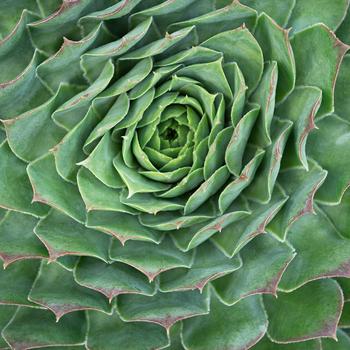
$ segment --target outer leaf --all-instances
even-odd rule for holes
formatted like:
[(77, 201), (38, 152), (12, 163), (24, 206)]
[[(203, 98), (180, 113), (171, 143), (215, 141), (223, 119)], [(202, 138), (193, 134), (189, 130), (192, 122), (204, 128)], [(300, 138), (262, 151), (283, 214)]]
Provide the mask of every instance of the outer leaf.
[(98, 258), (104, 261), (108, 260), (109, 237), (101, 233), (88, 228), (56, 210), (52, 210), (47, 217), (41, 220), (35, 228), (35, 233), (45, 246), (49, 253), (50, 260), (53, 261), (62, 256), (68, 255), (91, 256)]
[[(334, 108), (334, 89), (338, 71), (344, 55), (349, 47), (339, 41), (331, 31), (324, 24), (317, 24), (296, 34), (291, 41), (296, 63), (296, 85), (303, 85), (316, 86), (322, 90), (322, 103), (318, 115), (321, 116), (333, 112)], [(320, 67), (322, 67), (322, 74), (320, 74)]]
[(7, 142), (0, 145), (0, 162), (1, 166), (0, 171), (0, 207), (18, 211), (36, 216), (43, 216), (47, 214), (49, 208), (41, 204), (36, 203), (31, 204), (33, 193), (26, 171), (26, 165), (13, 154), (10, 149)]
[(142, 322), (128, 323), (122, 321), (117, 314), (110, 316), (97, 312), (90, 311), (88, 315), (90, 329), (87, 340), (87, 347), (92, 350), (98, 349), (103, 350), (119, 349), (134, 350), (159, 349), (165, 347), (168, 343), (168, 339), (165, 330), (159, 326)]
[(31, 216), (10, 211), (0, 223), (0, 257), (4, 263), (4, 268), (15, 261), (24, 259), (43, 258), (47, 258), (47, 253), (44, 247), (35, 236), (33, 230), (38, 221)]
[[(311, 135), (309, 142), (309, 150), (310, 156), (317, 160), (322, 167), (328, 171), (328, 175), (316, 198), (323, 202), (332, 204), (339, 203), (346, 189), (349, 185), (350, 175), (350, 167), (349, 163), (350, 155), (350, 149), (349, 145), (350, 141), (350, 124), (336, 116), (332, 115), (324, 119), (318, 123), (319, 130)], [(322, 137), (322, 143), (320, 141)]]
[(76, 186), (63, 180), (58, 174), (55, 165), (54, 156), (48, 152), (48, 154), (31, 163), (28, 167), (27, 170), (34, 192), (33, 201), (45, 203), (62, 211), (76, 220), (80, 222), (85, 222), (85, 207)]
[(291, 46), (288, 37), (288, 32), (277, 25), (273, 20), (273, 19), (262, 13), (259, 17), (256, 29), (254, 34), (262, 49), (265, 60), (276, 61), (278, 65), (278, 79), (276, 97), (276, 101), (279, 102), (284, 98), (294, 89), (296, 72), (295, 71), (295, 62)]
[(258, 294), (270, 294), (277, 295), (277, 288), (283, 274), (295, 255), (292, 248), (286, 244), (279, 242), (269, 234), (265, 234), (256, 238), (247, 246), (241, 250), (240, 255), (243, 261), (243, 266), (236, 271), (214, 282), (214, 286), (221, 300), (228, 305), (232, 305), (238, 302), (242, 299), (251, 295)]
[(205, 316), (183, 321), (184, 326), (183, 331), (183, 342), (186, 349), (200, 349), (209, 348), (214, 350), (229, 349), (248, 349), (258, 342), (264, 335), (267, 329), (268, 321), (260, 297), (255, 296), (248, 298), (233, 306), (229, 307), (221, 303), (213, 293), (211, 298), (210, 313)]
[(317, 216), (306, 217), (297, 222), (292, 228), (289, 237), (290, 242), (296, 250), (297, 255), (290, 265), (283, 277), (280, 286), (284, 290), (288, 291), (293, 290), (310, 281), (317, 279), (331, 277), (350, 277), (350, 263), (349, 259), (350, 253), (350, 242), (346, 239), (340, 237), (332, 225), (321, 211), (317, 211)]
[(24, 308), (19, 308), (16, 313), (15, 316), (2, 332), (3, 338), (10, 344), (12, 348), (21, 349), (35, 348), (40, 347), (56, 345), (64, 346), (65, 345), (83, 344), (87, 327), (84, 313), (75, 313), (65, 317), (57, 324), (52, 315), (46, 310), (39, 310)]
[(291, 293), (280, 293), (278, 299), (271, 296), (264, 296), (264, 302), (269, 318), (269, 325), (268, 332), (272, 340), (279, 343), (299, 342), (322, 337), (331, 337), (335, 338), (337, 326), (343, 305), (343, 296), (340, 287), (335, 281), (329, 279), (325, 279), (309, 283), (301, 288)]
[(107, 264), (96, 259), (90, 258), (81, 258), (74, 271), (74, 277), (77, 283), (83, 286), (97, 291), (106, 296), (109, 300), (110, 303), (114, 297), (120, 294), (136, 294), (153, 295), (155, 292), (155, 284), (150, 284), (146, 277), (136, 270), (125, 264), (115, 263), (111, 264)]
[(337, 341), (336, 341), (332, 339), (322, 339), (322, 349), (325, 350), (345, 350), (349, 348), (350, 344), (350, 337), (343, 331), (338, 329), (337, 334)]
[(110, 212), (104, 211), (88, 212), (86, 226), (93, 228), (111, 235), (118, 239), (123, 245), (128, 240), (134, 240), (149, 241), (159, 243), (161, 236), (160, 232), (144, 226), (139, 223), (137, 216), (130, 215), (125, 213)]
[(199, 289), (201, 292), (207, 283), (233, 271), (241, 268), (241, 261), (238, 256), (230, 259), (225, 256), (209, 242), (203, 244), (197, 248), (195, 258), (193, 264), (189, 269), (183, 268), (184, 269), (178, 268), (168, 272), (165, 272), (160, 275), (160, 290), (164, 292), (181, 291), (186, 290)]
[(29, 306), (36, 306), (28, 300), (28, 295), (31, 289), (33, 283), (38, 271), (40, 263), (37, 261), (23, 260), (9, 266), (5, 269), (0, 269), (0, 304), (12, 305)]
[(112, 243), (110, 251), (110, 256), (112, 260), (118, 261), (132, 266), (140, 271), (147, 276), (151, 282), (154, 278), (162, 272), (179, 267), (184, 267), (188, 268), (192, 265), (193, 257), (193, 253), (185, 253), (178, 250), (169, 237), (165, 237), (159, 245), (153, 243), (143, 242), (130, 242), (124, 247), (115, 240)]
[[(71, 273), (54, 262), (48, 265), (44, 264), (41, 265), (40, 270), (29, 294), (28, 299), (47, 308), (55, 314), (57, 322), (64, 314), (76, 311), (90, 309), (109, 312), (108, 304), (104, 297), (99, 294), (76, 284)], [(55, 281), (59, 281), (59, 283), (55, 283)]]
[[(290, 197), (283, 208), (276, 216), (269, 226), (269, 230), (277, 235), (282, 239), (284, 239), (293, 223), (295, 222), (305, 215), (314, 213), (313, 202), (315, 194), (324, 181), (327, 175), (327, 171), (324, 170), (316, 164), (312, 163), (310, 171), (306, 172), (304, 169), (299, 167), (286, 169), (285, 171), (280, 173), (279, 180), (285, 191)], [(289, 180), (292, 178), (293, 182)]]
[(166, 293), (158, 293), (154, 296), (151, 297), (139, 295), (122, 295), (118, 297), (117, 304), (117, 309), (123, 321), (144, 321), (158, 324), (169, 330), (172, 325), (177, 322), (184, 319), (200, 315), (207, 314), (209, 311), (209, 293), (206, 288), (202, 295), (197, 291)]
[(291, 16), (288, 23), (288, 27), (292, 27), (293, 34), (305, 28), (317, 23), (323, 23), (333, 31), (337, 29), (344, 19), (346, 13), (350, 3), (346, 0), (339, 0), (335, 1), (331, 4), (327, 1), (323, 0), (319, 1), (311, 0), (296, 0), (296, 4), (294, 8)]
[(340, 67), (339, 75), (336, 83), (335, 94), (335, 113), (345, 120), (350, 121), (350, 94), (347, 88), (350, 83), (350, 55), (346, 55)]

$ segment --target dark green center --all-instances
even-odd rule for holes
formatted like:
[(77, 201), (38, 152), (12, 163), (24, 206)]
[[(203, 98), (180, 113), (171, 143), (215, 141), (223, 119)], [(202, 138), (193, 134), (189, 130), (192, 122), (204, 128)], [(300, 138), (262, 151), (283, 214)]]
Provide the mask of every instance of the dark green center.
[(165, 132), (164, 137), (166, 140), (171, 141), (175, 140), (178, 136), (178, 135), (177, 131), (173, 128), (169, 127)]

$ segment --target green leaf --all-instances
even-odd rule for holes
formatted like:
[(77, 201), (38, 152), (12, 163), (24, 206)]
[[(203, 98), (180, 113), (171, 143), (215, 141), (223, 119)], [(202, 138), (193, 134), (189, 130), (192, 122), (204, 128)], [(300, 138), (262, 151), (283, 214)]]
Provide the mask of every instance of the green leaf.
[(224, 188), (220, 194), (219, 199), (219, 209), (221, 213), (224, 213), (245, 188), (251, 183), (253, 179), (257, 169), (259, 166), (264, 156), (265, 152), (264, 150), (258, 149), (255, 154), (253, 158), (246, 164), (241, 173), (240, 176), (231, 182)]
[(340, 67), (339, 74), (336, 82), (335, 93), (335, 113), (345, 120), (350, 121), (350, 94), (347, 88), (350, 83), (350, 55), (346, 55)]
[(28, 297), (29, 300), (48, 309), (54, 313), (57, 321), (64, 315), (75, 311), (91, 309), (102, 311), (108, 313), (110, 310), (107, 300), (99, 294), (83, 287), (79, 286), (74, 280), (72, 273), (61, 267), (55, 263), (48, 264), (42, 264), (37, 277), (33, 285)]
[(32, 259), (37, 258), (42, 259), (47, 257), (47, 252), (45, 248), (35, 236), (33, 230), (36, 225), (38, 220), (31, 216), (16, 212), (10, 211), (0, 223), (0, 257), (3, 261), (4, 269), (10, 264), (16, 261), (24, 259)]
[(343, 21), (349, 5), (349, 2), (346, 0), (336, 0), (331, 4), (325, 0), (297, 0), (291, 16), (288, 23), (288, 27), (292, 27), (292, 33), (295, 33), (314, 24), (319, 23), (323, 23), (333, 31), (335, 31)]
[(22, 260), (10, 265), (5, 269), (0, 269), (0, 304), (16, 305), (27, 306), (36, 306), (28, 300), (28, 295), (32, 287), (32, 285), (37, 274), (40, 265), (39, 261), (33, 260)]
[[(270, 0), (258, 0), (260, 1), (252, 0), (241, 0), (240, 2), (245, 5), (253, 8), (260, 13), (265, 12), (272, 18), (281, 26), (285, 27), (287, 24), (289, 18), (295, 5), (295, 0), (286, 0), (282, 1)], [(220, 0), (226, 2), (228, 0)]]
[(64, 137), (53, 149), (57, 171), (65, 180), (75, 183), (78, 169), (77, 163), (87, 157), (83, 151), (84, 142), (100, 119), (99, 117), (94, 109), (90, 107), (84, 118), (72, 129)]
[(160, 325), (169, 330), (173, 324), (181, 320), (199, 315), (203, 315), (209, 313), (209, 293), (206, 288), (202, 294), (197, 291), (191, 291), (168, 293), (158, 293), (153, 297), (138, 295), (122, 295), (117, 298), (117, 309), (120, 316), (123, 321), (141, 321), (155, 323)]
[(229, 178), (229, 172), (226, 165), (224, 165), (217, 170), (204, 182), (201, 185), (189, 198), (186, 203), (184, 210), (184, 214), (186, 215), (192, 212), (197, 209), (212, 196), (217, 193)]
[(251, 295), (260, 294), (270, 294), (277, 295), (277, 288), (284, 272), (290, 264), (295, 255), (292, 248), (288, 245), (277, 240), (270, 234), (265, 234), (257, 237), (247, 246), (241, 250), (240, 255), (243, 263), (241, 268), (226, 276), (215, 281), (214, 284), (215, 289), (221, 300), (228, 305), (232, 305)]
[(113, 141), (111, 135), (107, 131), (89, 156), (83, 161), (78, 164), (82, 165), (95, 175), (95, 177), (107, 186), (113, 188), (120, 188), (124, 186), (122, 180), (113, 165), (113, 160), (117, 154), (118, 150), (117, 144)]
[(82, 200), (77, 187), (74, 185), (63, 180), (56, 171), (54, 156), (50, 153), (46, 153), (48, 154), (29, 164), (27, 171), (34, 191), (33, 201), (47, 204), (63, 212), (79, 222), (85, 222), (85, 206)]
[(74, 270), (74, 277), (77, 283), (87, 288), (89, 288), (101, 293), (111, 302), (114, 297), (123, 294), (133, 294), (154, 295), (155, 291), (155, 284), (151, 284), (143, 274), (129, 266), (125, 264), (119, 263), (107, 264), (96, 259), (92, 258), (81, 258)]
[(318, 115), (322, 116), (333, 112), (334, 108), (334, 88), (338, 72), (342, 59), (349, 47), (339, 41), (331, 31), (323, 24), (317, 24), (296, 34), (291, 41), (296, 63), (296, 85), (303, 85), (316, 86), (322, 90), (322, 103)]
[(39, 14), (38, 4), (35, 1), (34, 3), (30, 0), (20, 0), (13, 4), (12, 0), (5, 0), (1, 2), (0, 9), (0, 15), (1, 13), (0, 21), (1, 25), (0, 26), (0, 38), (3, 38), (9, 34), (14, 28), (18, 23), (23, 15), (23, 9), (26, 9), (32, 12)]
[(215, 235), (211, 238), (215, 245), (226, 255), (230, 257), (237, 253), (248, 243), (254, 238), (262, 233), (266, 232), (266, 226), (273, 218), (285, 203), (288, 199), (284, 196), (276, 192), (268, 204), (260, 205), (257, 204), (252, 206), (250, 215), (246, 215), (240, 220), (229, 225), (223, 229), (220, 233)]
[(222, 66), (223, 60), (221, 57), (220, 59), (212, 62), (195, 64), (184, 67), (177, 71), (177, 76), (191, 78), (201, 82), (208, 92), (213, 93), (211, 94), (222, 93), (229, 101), (233, 101), (233, 97), (231, 89)]
[(282, 344), (277, 344), (270, 340), (268, 336), (266, 336), (261, 340), (260, 340), (258, 344), (255, 345), (254, 350), (323, 350), (320, 339), (305, 341), (300, 342), (296, 343)]
[(257, 88), (254, 93), (251, 97), (251, 101), (259, 105), (260, 105), (260, 113), (254, 132), (253, 139), (259, 146), (264, 147), (270, 145), (271, 141), (270, 133), (270, 129), (274, 113), (275, 106), (276, 90), (278, 79), (279, 72), (277, 63), (276, 61), (266, 62), (263, 76)]
[(267, 204), (271, 199), (277, 177), (279, 173), (281, 161), (291, 129), (292, 123), (288, 121), (281, 121), (277, 119), (276, 120), (272, 127), (272, 143), (266, 150), (261, 166), (257, 171), (252, 182), (246, 189), (244, 193), (247, 197)]
[(151, 214), (156, 215), (160, 212), (165, 211), (178, 211), (184, 208), (185, 202), (186, 202), (185, 198), (178, 198), (171, 200), (160, 198), (155, 197), (152, 193), (144, 193), (136, 194), (129, 198), (127, 195), (127, 191), (122, 191), (120, 198), (121, 202), (127, 206), (135, 209), (138, 211), (145, 212)]
[(305, 217), (292, 226), (289, 236), (289, 240), (298, 254), (291, 263), (283, 276), (280, 286), (282, 290), (289, 291), (293, 290), (312, 280), (333, 277), (350, 277), (349, 265), (350, 243), (347, 239), (340, 237), (334, 227), (322, 212), (318, 210), (317, 216)]
[(202, 42), (216, 34), (239, 27), (244, 23), (250, 30), (254, 27), (256, 20), (257, 12), (243, 5), (236, 1), (234, 1), (225, 7), (212, 12), (210, 12), (198, 17), (172, 24), (167, 28), (170, 32), (191, 26), (196, 26), (199, 42)]
[(63, 43), (60, 49), (52, 56), (39, 65), (37, 69), (37, 75), (52, 92), (56, 91), (61, 83), (81, 85), (86, 85), (87, 83), (83, 76), (83, 72), (80, 66), (80, 56), (90, 48), (98, 45), (103, 42), (103, 32), (101, 25), (96, 28), (87, 36), (77, 41), (70, 40), (66, 38), (63, 38)]
[[(0, 330), (2, 331), (3, 329), (9, 322), (13, 316), (17, 308), (16, 306), (0, 305)], [(3, 337), (0, 337), (0, 349), (8, 349), (8, 343), (6, 343)]]
[(128, 240), (151, 241), (149, 242), (159, 243), (161, 236), (159, 232), (150, 228), (141, 225), (137, 217), (138, 216), (131, 215), (124, 213), (101, 211), (93, 211), (88, 213), (87, 218), (86, 226), (106, 233), (118, 239), (123, 245)]
[(347, 214), (350, 209), (350, 191), (347, 190), (341, 200), (340, 204), (336, 205), (320, 205), (321, 209), (325, 213), (332, 223), (340, 235), (346, 238), (350, 238), (349, 223), (349, 217)]
[(66, 133), (66, 131), (54, 123), (51, 117), (52, 113), (65, 101), (80, 91), (67, 85), (62, 85), (54, 96), (45, 103), (40, 106), (14, 118), (3, 121), (7, 134), (9, 145), (15, 154), (20, 158), (28, 162), (32, 161), (45, 154), (60, 142)]
[(316, 160), (324, 169), (328, 171), (328, 175), (323, 186), (321, 187), (315, 198), (327, 204), (334, 204), (339, 203), (345, 191), (349, 185), (350, 171), (349, 161), (350, 157), (349, 153), (350, 149), (349, 145), (350, 141), (350, 124), (334, 114), (321, 120), (318, 124), (319, 130), (311, 134), (309, 138), (308, 148), (310, 156)]
[(178, 250), (170, 238), (167, 235), (159, 244), (155, 244), (152, 242), (136, 242), (130, 241), (124, 246), (115, 240), (112, 243), (110, 251), (110, 256), (112, 260), (118, 261), (134, 267), (148, 277), (149, 281), (153, 281), (155, 277), (159, 275), (161, 272), (180, 267), (188, 268), (192, 265), (193, 257), (193, 252), (189, 253), (185, 253)]
[[(291, 196), (283, 208), (276, 216), (269, 226), (268, 229), (279, 237), (284, 240), (293, 224), (305, 215), (314, 214), (313, 202), (315, 194), (325, 180), (328, 172), (319, 167), (315, 162), (310, 162), (311, 166), (308, 172), (304, 169), (300, 167), (289, 168), (280, 173), (278, 180), (288, 196)], [(293, 182), (289, 180), (293, 178)]]
[(349, 28), (350, 30), (350, 24), (349, 20), (350, 16), (350, 10), (349, 7), (342, 23), (336, 32), (337, 37), (345, 43), (348, 44), (350, 44), (350, 33)]
[[(300, 162), (307, 171), (308, 169), (308, 164), (306, 152), (306, 143), (310, 132), (316, 128), (315, 123), (315, 117), (322, 101), (322, 92), (319, 88), (308, 86), (297, 86), (294, 90), (288, 97), (277, 109), (276, 114), (284, 120), (289, 120), (294, 123), (293, 138), (294, 151)], [(287, 150), (291, 153), (292, 146)]]
[(25, 308), (19, 308), (11, 321), (5, 328), (2, 333), (6, 341), (10, 344), (12, 348), (32, 348), (56, 345), (64, 346), (65, 345), (75, 345), (83, 344), (85, 340), (85, 336), (87, 329), (85, 314), (81, 312), (65, 316), (59, 323), (56, 323), (52, 314), (46, 310), (41, 310)]
[(84, 168), (80, 168), (77, 179), (78, 181), (78, 187), (86, 207), (87, 211), (97, 210), (101, 210), (121, 212), (133, 214), (133, 213), (137, 212), (122, 203), (120, 198), (121, 194), (121, 191), (107, 186), (101, 182), (88, 170)]
[(50, 261), (53, 261), (62, 256), (68, 255), (87, 256), (98, 258), (106, 262), (108, 261), (108, 249), (110, 241), (108, 236), (96, 231), (90, 229), (66, 216), (58, 211), (52, 210), (49, 215), (42, 219), (34, 229), (35, 233), (48, 250)]
[(208, 221), (195, 225), (183, 228), (177, 228), (177, 231), (173, 232), (172, 236), (180, 250), (186, 251), (190, 250), (196, 247), (202, 243), (215, 234), (219, 234), (221, 236), (227, 226), (228, 227), (235, 225), (232, 223), (238, 222), (249, 215), (249, 212), (243, 210), (239, 210), (231, 209), (233, 210), (223, 215), (220, 215)]
[(81, 60), (81, 65), (85, 73), (85, 75), (90, 81), (94, 81), (100, 73), (105, 63), (111, 58), (117, 58), (123, 55), (135, 46), (147, 44), (154, 35), (152, 33), (152, 19), (150, 19), (145, 21), (119, 39), (93, 49), (82, 55)]
[(39, 17), (33, 13), (24, 10), (18, 22), (9, 35), (3, 39), (0, 43), (0, 83), (13, 80), (22, 73), (31, 62), (34, 52), (34, 48), (31, 43), (30, 37), (26, 25)]
[(163, 272), (160, 276), (160, 290), (163, 292), (168, 292), (189, 290), (198, 289), (200, 292), (210, 282), (216, 279), (240, 268), (242, 263), (239, 257), (229, 258), (225, 256), (208, 241), (197, 248), (195, 258), (190, 269), (182, 268), (177, 268), (167, 272)]
[(200, 45), (223, 53), (224, 57), (225, 63), (236, 62), (242, 72), (248, 87), (248, 93), (251, 93), (257, 86), (261, 78), (263, 71), (263, 64), (264, 60), (262, 51), (258, 43), (252, 34), (244, 26), (230, 31), (222, 32), (210, 38)]
[(102, 313), (92, 311), (88, 313), (89, 329), (86, 346), (90, 349), (108, 350), (113, 349), (138, 350), (153, 349), (159, 349), (167, 346), (168, 342), (167, 334), (163, 328), (157, 325), (140, 322), (135, 322), (127, 323), (122, 321), (116, 313), (111, 316), (106, 315)]
[(18, 211), (36, 216), (45, 216), (49, 209), (48, 207), (38, 203), (32, 203), (33, 193), (26, 171), (26, 164), (16, 157), (11, 151), (7, 142), (0, 145), (0, 206), (3, 208)]
[(118, 172), (120, 176), (123, 180), (128, 189), (129, 193), (128, 198), (132, 197), (135, 193), (143, 193), (158, 192), (163, 191), (169, 188), (169, 186), (149, 179), (140, 174), (137, 170), (127, 167), (124, 162), (120, 152), (113, 160), (113, 164), (115, 168)]
[(322, 349), (325, 350), (345, 350), (349, 348), (350, 344), (350, 337), (343, 331), (338, 329), (337, 334), (337, 341), (332, 339), (322, 339)]
[(311, 282), (291, 293), (279, 293), (277, 299), (271, 296), (264, 296), (264, 302), (267, 313), (269, 317), (269, 323), (268, 332), (271, 339), (276, 342), (284, 344), (291, 342), (299, 342), (321, 337), (326, 337), (335, 338), (337, 326), (343, 305), (343, 298), (341, 290), (339, 286), (334, 280), (327, 279)]
[(183, 321), (183, 342), (187, 349), (197, 350), (207, 348), (215, 350), (226, 349), (248, 349), (259, 341), (266, 333), (268, 321), (262, 303), (261, 298), (257, 296), (250, 297), (233, 306), (226, 306), (219, 301), (213, 292), (211, 298), (210, 312), (208, 315)]
[[(22, 113), (41, 105), (51, 97), (51, 93), (47, 90), (36, 76), (36, 68), (42, 60), (42, 56), (37, 52), (33, 55), (32, 59), (24, 71), (14, 79), (4, 83), (0, 83), (0, 100), (1, 106), (0, 117), (3, 121), (17, 116)], [(18, 101), (19, 99), (22, 103), (13, 103), (13, 101)]]
[(294, 56), (288, 37), (288, 31), (280, 27), (274, 20), (263, 13), (259, 17), (256, 29), (254, 34), (262, 49), (265, 61), (276, 61), (278, 66), (278, 80), (276, 92), (276, 101), (278, 102), (284, 99), (294, 89), (296, 76)]
[(88, 111), (92, 100), (102, 91), (103, 91), (110, 82), (113, 76), (114, 72), (114, 66), (112, 62), (108, 61), (104, 67), (101, 73), (93, 83), (86, 89), (77, 94), (62, 105), (52, 114), (52, 118), (56, 123), (58, 125), (66, 129), (67, 131), (71, 129), (83, 119), (85, 115)]
[(158, 31), (163, 35), (166, 33), (166, 28), (172, 23), (176, 22), (180, 20), (189, 19), (199, 16), (213, 10), (215, 2), (215, 0), (181, 0), (174, 2), (164, 2), (158, 5), (148, 8), (144, 10), (131, 15), (130, 18), (130, 22), (131, 28), (143, 21), (151, 17), (153, 18)]

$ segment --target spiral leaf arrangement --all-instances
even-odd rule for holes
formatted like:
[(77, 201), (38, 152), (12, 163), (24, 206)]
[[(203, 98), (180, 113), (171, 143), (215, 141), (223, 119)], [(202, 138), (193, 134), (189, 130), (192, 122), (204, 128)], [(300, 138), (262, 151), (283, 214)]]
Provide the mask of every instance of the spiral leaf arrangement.
[(10, 0), (1, 0), (0, 9), (0, 255), (5, 268), (0, 273), (0, 348), (21, 350), (50, 347), (58, 349), (111, 349), (275, 350), (349, 350), (350, 338), (346, 333), (350, 323), (350, 193), (346, 191), (350, 183), (350, 56), (346, 54), (350, 40), (349, 0), (142, 0)]

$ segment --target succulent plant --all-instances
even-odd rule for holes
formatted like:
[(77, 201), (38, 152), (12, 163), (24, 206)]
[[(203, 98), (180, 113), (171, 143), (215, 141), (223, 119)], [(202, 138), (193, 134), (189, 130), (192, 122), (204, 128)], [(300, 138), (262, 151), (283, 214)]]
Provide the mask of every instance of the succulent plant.
[(2, 0), (0, 7), (0, 241), (0, 255), (4, 268), (0, 273), (0, 348), (22, 350), (35, 348), (109, 350), (186, 349), (195, 350), (350, 350), (350, 231), (350, 129), (350, 55), (346, 55), (350, 42), (349, 0), (62, 0)]

